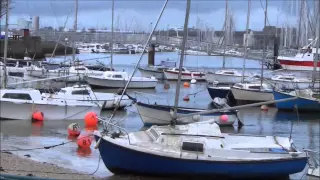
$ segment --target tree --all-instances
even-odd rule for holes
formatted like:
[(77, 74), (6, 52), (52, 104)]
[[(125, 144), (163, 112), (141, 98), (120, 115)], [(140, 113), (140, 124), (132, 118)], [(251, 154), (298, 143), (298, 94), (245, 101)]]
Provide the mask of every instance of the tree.
[(59, 33), (60, 32), (63, 32), (64, 30), (64, 26), (63, 28), (62, 26), (58, 28)]

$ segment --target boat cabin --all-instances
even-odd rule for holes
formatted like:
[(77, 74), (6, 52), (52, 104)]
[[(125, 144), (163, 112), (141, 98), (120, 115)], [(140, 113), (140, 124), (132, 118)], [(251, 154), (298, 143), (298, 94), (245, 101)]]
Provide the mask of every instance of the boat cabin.
[(251, 84), (247, 83), (237, 83), (232, 87), (234, 88), (241, 89), (250, 90), (254, 90), (258, 91), (262, 90), (267, 91), (271, 91), (272, 89), (270, 85), (268, 84), (263, 83), (261, 87), (261, 84), (259, 83), (251, 83), (253, 84), (249, 83)]
[(102, 76), (108, 79), (122, 80), (126, 80), (129, 79), (128, 74), (127, 72), (111, 71), (108, 71), (104, 72)]
[(33, 101), (42, 100), (41, 95), (39, 90), (29, 89), (18, 89), (20, 90), (14, 89), (2, 89), (0, 93), (1, 95), (1, 100), (7, 100), (5, 101), (12, 100), (28, 100)]
[(217, 74), (226, 75), (237, 76), (241, 76), (243, 75), (236, 70), (234, 69), (230, 69), (228, 70), (219, 70), (214, 73)]
[(61, 88), (61, 90), (57, 93), (61, 94), (59, 93), (66, 95), (90, 95), (92, 91), (90, 87), (85, 85), (80, 85), (78, 86), (76, 85), (71, 87)]

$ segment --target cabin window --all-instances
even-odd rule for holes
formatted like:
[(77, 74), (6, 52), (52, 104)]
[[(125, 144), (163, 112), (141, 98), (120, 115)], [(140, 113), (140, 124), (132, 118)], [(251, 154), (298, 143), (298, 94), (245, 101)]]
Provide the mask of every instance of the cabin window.
[(19, 93), (5, 93), (3, 96), (3, 98), (13, 99), (28, 100), (32, 100), (31, 96), (29, 94)]
[(122, 78), (122, 75), (113, 75), (113, 78)]
[(159, 136), (157, 132), (153, 129), (151, 129), (150, 132), (152, 135), (152, 137), (153, 135), (156, 140)]
[(88, 90), (75, 90), (77, 91), (72, 91), (72, 95), (89, 95), (89, 94)]
[(60, 90), (61, 93), (66, 93), (66, 90)]
[(290, 80), (291, 81), (295, 79), (293, 78), (282, 78), (280, 79), (286, 80)]
[(261, 87), (259, 86), (249, 86), (250, 89), (260, 90)]
[(243, 88), (243, 85), (237, 84), (235, 85), (234, 86), (234, 87)]
[(183, 142), (182, 145), (182, 150), (189, 151), (199, 152), (203, 152), (204, 150), (204, 148), (203, 143), (187, 142)]
[(83, 68), (75, 68), (75, 70), (83, 70), (83, 71), (87, 69)]
[(235, 73), (233, 72), (226, 72), (223, 74), (227, 74), (232, 75)]

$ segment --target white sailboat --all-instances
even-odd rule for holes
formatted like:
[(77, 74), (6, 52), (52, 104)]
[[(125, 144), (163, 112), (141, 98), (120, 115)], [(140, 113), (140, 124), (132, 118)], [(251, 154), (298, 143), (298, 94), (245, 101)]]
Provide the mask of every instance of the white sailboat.
[[(189, 71), (187, 68), (183, 67), (182, 68), (182, 74), (181, 79), (184, 80), (190, 80), (195, 79), (201, 81), (205, 81), (206, 79), (205, 74), (201, 72), (195, 71)], [(177, 80), (178, 78), (179, 73), (179, 69), (177, 68), (171, 68), (164, 71), (164, 73), (165, 79), (170, 80)]]
[[(94, 92), (92, 90), (89, 86), (85, 85), (74, 85), (76, 86), (61, 88), (61, 90), (52, 94), (50, 93), (42, 93), (42, 96), (48, 98), (54, 99), (58, 99), (73, 100), (81, 102), (87, 101), (88, 102), (97, 102), (101, 105), (103, 109), (114, 109), (117, 105), (117, 103), (121, 96), (114, 93), (110, 93)], [(121, 100), (119, 106), (119, 108), (123, 108), (131, 104), (131, 100), (125, 95)]]
[[(260, 80), (261, 78), (260, 84), (257, 82), (249, 82), (249, 83), (242, 81), (242, 83), (238, 83), (231, 87), (231, 90), (235, 99), (235, 100), (246, 101), (264, 101), (273, 100), (273, 98), (272, 89), (270, 85), (266, 83), (264, 83), (263, 79), (264, 61), (266, 57), (266, 35), (264, 35), (264, 43), (263, 56), (263, 60), (261, 64), (261, 73)], [(266, 27), (267, 15), (268, 0), (266, 0), (265, 12), (264, 23), (264, 27)], [(243, 73), (244, 75), (245, 67), (245, 62), (244, 65)], [(245, 55), (244, 58), (246, 58)]]
[[(284, 89), (306, 89), (311, 87), (313, 83), (313, 80), (310, 78), (304, 78), (296, 77), (295, 75), (291, 74), (284, 74), (280, 75), (276, 75), (271, 77), (270, 82), (276, 86), (276, 87)], [(313, 88), (319, 88), (320, 81), (318, 80), (317, 79), (314, 85), (316, 86)]]

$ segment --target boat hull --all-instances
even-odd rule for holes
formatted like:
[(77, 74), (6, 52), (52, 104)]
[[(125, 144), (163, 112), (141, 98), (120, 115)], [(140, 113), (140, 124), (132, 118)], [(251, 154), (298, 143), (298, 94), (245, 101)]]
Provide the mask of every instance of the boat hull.
[[(256, 177), (285, 176), (302, 171), (307, 163), (307, 159), (306, 157), (277, 160), (246, 161), (247, 162), (239, 161), (214, 161), (191, 159), (186, 159), (159, 155), (128, 148), (121, 145), (115, 144), (116, 140), (102, 138), (98, 147), (100, 152), (101, 157), (106, 167), (114, 174), (124, 174), (122, 173), (137, 175), (168, 176), (211, 176), (244, 177)], [(98, 141), (101, 137), (95, 134), (95, 139)]]
[(251, 90), (240, 89), (231, 87), (231, 90), (233, 95), (235, 99), (235, 100), (246, 101), (253, 101), (257, 102), (270, 101), (274, 99), (273, 96), (272, 92), (266, 92)]
[[(126, 80), (119, 80), (105, 79), (97, 77), (93, 77), (89, 76), (86, 78), (87, 83), (91, 85), (92, 88), (124, 88), (127, 82)], [(135, 80), (133, 79), (129, 84), (127, 88), (136, 89), (153, 89), (155, 88), (157, 84), (157, 80), (153, 81), (147, 81)]]
[[(290, 101), (281, 102), (277, 102), (276, 105), (277, 109), (291, 111), (295, 109), (295, 105), (296, 107), (297, 105), (298, 111), (308, 111), (319, 112), (320, 110), (320, 100), (317, 100), (319, 101), (303, 98), (299, 97), (298, 99)], [(274, 98), (275, 100), (279, 100), (289, 98), (295, 97), (294, 96), (284, 93), (276, 91), (273, 92)]]
[[(167, 125), (171, 123), (172, 119), (173, 119), (170, 111), (172, 111), (173, 107), (168, 106), (156, 105), (152, 105), (139, 102), (138, 102), (134, 105), (136, 105), (137, 109), (142, 120), (145, 126), (158, 125)], [(234, 123), (237, 119), (237, 112), (235, 111), (228, 112), (218, 112), (210, 114), (202, 115), (201, 115), (199, 120), (202, 121), (210, 120), (214, 119), (218, 125), (233, 125)], [(195, 109), (179, 108), (178, 111), (178, 115), (181, 114), (185, 114), (199, 112), (203, 111), (205, 110)], [(195, 122), (194, 117), (190, 116), (192, 117), (187, 117), (177, 121), (180, 124), (184, 124), (188, 123)], [(228, 115), (228, 120), (226, 121), (221, 121), (220, 118), (221, 115)]]
[(152, 76), (156, 78), (157, 79), (164, 79), (164, 75), (163, 71), (151, 70), (146, 68), (142, 68), (140, 67), (138, 68), (140, 72), (143, 77), (152, 77)]
[(96, 76), (101, 75), (103, 74), (102, 70), (101, 72), (97, 71), (98, 72), (88, 74), (79, 72), (79, 73), (68, 72), (63, 70), (62, 71), (56, 70), (51, 70), (47, 71), (43, 70), (28, 70), (28, 75), (32, 77), (45, 78), (52, 78), (64, 76), (73, 76), (71, 77), (60, 78), (56, 80), (58, 81), (62, 81), (73, 82), (83, 81), (84, 79), (87, 75), (91, 75)]
[[(164, 75), (165, 79), (170, 80), (178, 80), (178, 72), (170, 72), (164, 71)], [(191, 73), (182, 73), (181, 80), (191, 80), (193, 79)], [(205, 75), (195, 74), (193, 75), (194, 79), (201, 81), (206, 81), (206, 79)]]
[(100, 115), (101, 111), (101, 107), (97, 106), (78, 106), (74, 105), (68, 106), (62, 105), (38, 104), (19, 102), (15, 102), (1, 101), (0, 104), (1, 113), (0, 114), (1, 119), (5, 119), (26, 120), (30, 120), (34, 111), (38, 111), (43, 112), (45, 121), (46, 120), (82, 120), (85, 116), (87, 112), (94, 112), (98, 115)]
[[(311, 59), (311, 61), (295, 60), (288, 59), (280, 57), (278, 59), (281, 66), (285, 69), (291, 70), (306, 71), (313, 71), (314, 69), (314, 63)], [(320, 63), (318, 60), (317, 71), (320, 71)]]
[(226, 75), (211, 73), (207, 73), (206, 76), (207, 81), (210, 82), (218, 81), (219, 84), (231, 84), (240, 83), (242, 80), (242, 76), (236, 76)]

